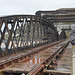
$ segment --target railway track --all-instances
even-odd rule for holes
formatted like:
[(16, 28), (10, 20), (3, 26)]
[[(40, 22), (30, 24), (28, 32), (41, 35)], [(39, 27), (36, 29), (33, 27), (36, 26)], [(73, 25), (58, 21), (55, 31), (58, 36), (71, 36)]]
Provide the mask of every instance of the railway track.
[(31, 50), (33, 51), (29, 51), (29, 52), (24, 54), (24, 53), (20, 55), (15, 57), (8, 60), (8, 59), (1, 63), (0, 62), (0, 67), (1, 71), (3, 74), (4, 75), (17, 75), (15, 74), (20, 75), (24, 74), (27, 75), (36, 75), (50, 65), (51, 62), (56, 59), (56, 58), (60, 53), (60, 52), (64, 50), (69, 43), (68, 41), (62, 41), (60, 42), (61, 41), (54, 43), (50, 45), (51, 44), (48, 44), (44, 46), (33, 49)]
[(8, 66), (13, 64), (11, 63), (16, 63), (20, 61), (25, 58), (26, 60), (26, 58), (32, 56), (30, 55), (34, 55), (34, 54), (39, 52), (49, 47), (51, 47), (63, 41), (64, 40), (56, 42), (49, 44), (45, 44), (45, 45), (34, 48), (32, 48), (22, 51), (24, 52), (16, 53), (11, 55), (5, 56), (0, 58), (0, 70), (4, 68), (6, 67), (4, 66)]
[[(57, 59), (56, 58), (54, 63), (50, 63), (48, 67), (47, 67), (43, 70), (44, 74), (45, 75), (50, 75), (48, 74), (57, 75), (71, 75), (71, 71), (72, 59), (72, 47), (70, 43), (67, 48), (62, 51), (59, 55), (59, 56)], [(51, 68), (50, 66), (51, 64)]]
[[(43, 70), (44, 71), (43, 69), (45, 68), (48, 68), (52, 62), (53, 63), (54, 60), (56, 60), (57, 57), (62, 51), (65, 50), (65, 49), (67, 46), (69, 42), (66, 43), (64, 44), (64, 43), (63, 44), (61, 43), (55, 46), (49, 50), (50, 51), (50, 56), (45, 61), (41, 63), (41, 65), (40, 66), (38, 66), (38, 68), (36, 68), (36, 70), (31, 71), (28, 75), (41, 75)], [(42, 69), (42, 71), (40, 71)], [(40, 72), (38, 72), (39, 70)], [(48, 75), (49, 75), (49, 72)], [(47, 74), (47, 73), (46, 74)]]

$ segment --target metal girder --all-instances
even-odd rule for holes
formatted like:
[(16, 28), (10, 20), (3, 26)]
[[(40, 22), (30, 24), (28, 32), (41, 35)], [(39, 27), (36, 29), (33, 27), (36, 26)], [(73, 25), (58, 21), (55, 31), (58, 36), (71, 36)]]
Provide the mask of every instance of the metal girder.
[[(31, 46), (32, 47), (39, 44), (46, 43), (49, 41), (57, 40), (57, 36), (55, 35), (57, 35), (57, 31), (53, 24), (47, 20), (43, 18), (31, 15), (14, 15), (12, 16), (0, 17), (0, 56), (4, 56), (8, 54), (13, 54), (11, 53), (17, 52), (23, 50), (23, 49)], [(50, 34), (52, 35), (49, 35)]]

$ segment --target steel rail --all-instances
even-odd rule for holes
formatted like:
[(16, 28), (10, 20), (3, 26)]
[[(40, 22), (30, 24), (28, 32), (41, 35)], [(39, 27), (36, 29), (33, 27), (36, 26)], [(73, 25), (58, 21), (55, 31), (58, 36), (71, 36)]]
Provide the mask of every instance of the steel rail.
[[(40, 70), (41, 70), (41, 67), (42, 69), (46, 61), (48, 62), (48, 58), (49, 59), (50, 59), (51, 56), (50, 56), (48, 57), (47, 58), (47, 59), (46, 59), (41, 63), (37, 66), (30, 72), (29, 71), (29, 75), (31, 74), (34, 75), (31, 73), (34, 73)], [(26, 61), (26, 57), (25, 59), (20, 60), (20, 64), (21, 63), (24, 61)], [(43, 51), (47, 49), (46, 48), (51, 47), (49, 46), (43, 49)], [(24, 72), (22, 73), (26, 73), (28, 72)], [(57, 44), (56, 42), (55, 46)], [(31, 56), (28, 57), (31, 58)], [(59, 41), (58, 44), (60, 43)], [(63, 42), (62, 40), (61, 42)], [(19, 71), (18, 73), (20, 73)], [(37, 54), (38, 54), (38, 53), (37, 52)], [(33, 55), (32, 56), (33, 58)], [(16, 65), (17, 65), (17, 64), (16, 63)], [(11, 64), (11, 66), (12, 66), (12, 65)], [(10, 66), (9, 65), (9, 67), (10, 67)], [(11, 71), (10, 70), (10, 72), (11, 72)], [(16, 72), (16, 71), (15, 70), (15, 72)]]
[(2, 62), (0, 62), (0, 70), (3, 69), (8, 66), (13, 65), (11, 64), (16, 63), (20, 61), (21, 61), (21, 59), (25, 58), (25, 60), (28, 55), (30, 58), (31, 55), (35, 55), (34, 54), (39, 52), (47, 48), (57, 44), (63, 41), (65, 40), (63, 40), (61, 41), (56, 42), (49, 44), (48, 44), (45, 46), (39, 47), (41, 48), (38, 47), (33, 49), (32, 51), (32, 48), (29, 52), (21, 54), (22, 55), (17, 55), (17, 56), (10, 58), (12, 59), (8, 58), (7, 60), (2, 60)]
[[(46, 68), (43, 70), (43, 72), (46, 75), (46, 74), (63, 74), (63, 75), (71, 75), (71, 64), (72, 62), (71, 62), (72, 50), (71, 50), (71, 47), (68, 46), (67, 48), (66, 47), (61, 52), (60, 54), (57, 55), (60, 57), (60, 60), (55, 58), (56, 61), (56, 65), (53, 64), (51, 64), (51, 62), (48, 62), (46, 65), (52, 65), (52, 67), (54, 67), (54, 69), (48, 68), (48, 66), (46, 66)], [(53, 60), (53, 61), (55, 61)], [(60, 62), (58, 63), (58, 62)], [(60, 68), (62, 68), (60, 69)], [(67, 45), (66, 45), (67, 46)], [(68, 47), (69, 47), (69, 48)], [(70, 48), (70, 49), (69, 48)], [(65, 62), (66, 62), (66, 63)], [(59, 70), (58, 70), (59, 69)], [(65, 71), (66, 70), (66, 71)]]
[[(56, 57), (59, 54), (59, 52), (61, 52), (63, 49), (66, 48), (69, 43), (68, 41), (66, 44), (63, 45), (62, 47), (58, 49), (55, 53), (53, 53), (51, 56), (48, 57), (46, 60), (45, 60), (37, 66), (30, 72), (27, 75), (36, 75), (43, 68), (44, 69), (44, 67), (47, 67)], [(45, 64), (45, 62), (49, 62), (47, 64)], [(47, 66), (46, 65), (47, 65)]]

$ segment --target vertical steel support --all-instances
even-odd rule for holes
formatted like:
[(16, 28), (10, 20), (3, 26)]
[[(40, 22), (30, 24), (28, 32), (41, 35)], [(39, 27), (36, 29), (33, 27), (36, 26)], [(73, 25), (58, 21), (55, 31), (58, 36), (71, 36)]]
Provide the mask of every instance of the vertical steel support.
[(34, 45), (35, 35), (35, 22), (33, 20), (32, 25), (32, 47)]
[(39, 25), (40, 31), (39, 29), (40, 32), (40, 36), (39, 34), (40, 40), (41, 43), (42, 35), (42, 20), (40, 20), (40, 27)]
[(26, 42), (27, 40), (27, 46), (28, 46), (30, 39), (30, 29), (31, 27), (30, 22), (27, 22), (27, 31), (26, 31), (27, 33), (27, 37)]
[(37, 42), (38, 42), (40, 38), (39, 37), (39, 25), (37, 21)]

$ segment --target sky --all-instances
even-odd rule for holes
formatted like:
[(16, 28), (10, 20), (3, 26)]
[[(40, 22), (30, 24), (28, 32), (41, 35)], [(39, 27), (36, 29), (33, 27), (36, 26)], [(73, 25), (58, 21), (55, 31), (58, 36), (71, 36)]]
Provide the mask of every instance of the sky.
[(17, 14), (21, 15), (19, 14), (30, 15), (34, 15), (36, 11), (43, 10), (49, 11), (47, 10), (51, 11), (49, 10), (55, 10), (61, 8), (75, 8), (75, 0), (0, 0), (0, 16), (13, 15), (19, 15)]

